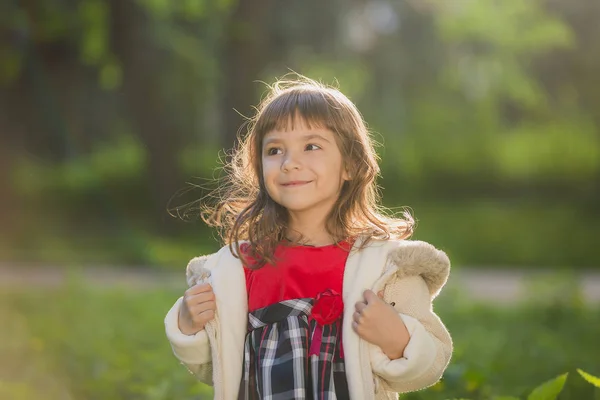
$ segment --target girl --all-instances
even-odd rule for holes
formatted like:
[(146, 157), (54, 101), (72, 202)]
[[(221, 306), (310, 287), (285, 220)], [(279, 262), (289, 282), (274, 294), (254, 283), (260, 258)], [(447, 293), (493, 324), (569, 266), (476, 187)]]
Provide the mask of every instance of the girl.
[(375, 179), (379, 171), (371, 138), (355, 105), (337, 90), (303, 78), (295, 82), (278, 82), (264, 99), (228, 169), (228, 181), (218, 189), (219, 205), (204, 208), (204, 220), (220, 229), (227, 245), (213, 255), (193, 259), (186, 268), (189, 288), (166, 315), (166, 332), (176, 357), (203, 382), (213, 385), (215, 399), (392, 399), (399, 393), (420, 390), (437, 382), (448, 365), (452, 351), (451, 336), (432, 309), (432, 301), (444, 285), (449, 273), (449, 261), (445, 254), (427, 243), (406, 240), (412, 232), (413, 221), (407, 213), (402, 219), (384, 216), (379, 210)]

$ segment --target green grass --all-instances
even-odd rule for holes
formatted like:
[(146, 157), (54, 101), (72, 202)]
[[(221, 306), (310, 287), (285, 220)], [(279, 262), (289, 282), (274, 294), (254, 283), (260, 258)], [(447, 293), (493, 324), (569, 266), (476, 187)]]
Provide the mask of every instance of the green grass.
[(51, 400), (68, 398), (86, 400), (103, 399), (210, 399), (211, 389), (197, 382), (174, 358), (164, 334), (163, 318), (171, 304), (178, 296), (177, 292), (159, 290), (130, 293), (123, 291), (101, 291), (74, 285), (54, 291), (29, 290), (3, 294), (1, 298), (3, 321), (7, 321), (0, 331), (0, 397), (18, 400), (41, 398)]
[[(211, 389), (197, 382), (175, 359), (164, 334), (163, 317), (180, 293), (175, 290), (103, 290), (80, 286), (76, 281), (65, 287), (52, 290), (21, 288), (0, 294), (0, 308), (2, 323), (0, 330), (0, 398), (20, 400), (41, 398), (50, 400), (70, 398), (75, 400), (116, 399), (211, 399)], [(436, 301), (436, 310), (451, 331), (455, 344), (454, 357), (442, 382), (430, 389), (405, 396), (409, 399), (435, 400), (452, 398), (489, 399), (496, 395), (524, 396), (541, 383), (567, 372), (571, 373), (559, 399), (583, 400), (600, 398), (598, 391), (574, 372), (577, 367), (596, 376), (600, 375), (600, 349), (597, 345), (600, 337), (600, 311), (583, 306), (575, 297), (544, 298), (512, 308), (499, 308), (471, 303), (458, 294), (447, 292)]]

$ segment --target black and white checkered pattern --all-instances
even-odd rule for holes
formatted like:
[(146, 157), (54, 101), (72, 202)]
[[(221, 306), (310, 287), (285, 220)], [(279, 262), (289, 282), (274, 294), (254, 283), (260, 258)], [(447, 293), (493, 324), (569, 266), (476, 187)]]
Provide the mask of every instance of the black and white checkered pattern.
[(238, 399), (249, 400), (278, 400), (301, 399), (327, 400), (338, 399), (349, 399), (348, 388), (343, 360), (340, 356), (341, 342), (341, 319), (331, 324), (322, 327), (322, 339), (319, 354), (308, 357), (310, 345), (317, 323), (309, 317), (314, 299), (293, 299), (274, 304), (249, 313), (249, 332), (246, 337), (243, 372)]

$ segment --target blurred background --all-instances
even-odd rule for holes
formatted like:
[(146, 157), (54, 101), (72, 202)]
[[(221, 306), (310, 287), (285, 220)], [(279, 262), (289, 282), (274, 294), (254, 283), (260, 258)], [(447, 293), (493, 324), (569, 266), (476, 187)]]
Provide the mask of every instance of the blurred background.
[(0, 8), (0, 399), (210, 399), (211, 389), (197, 382), (174, 359), (163, 332), (163, 315), (185, 288), (184, 269), (188, 259), (220, 248), (216, 235), (199, 220), (193, 202), (205, 194), (201, 185), (218, 174), (219, 157), (233, 146), (237, 131), (270, 84), (290, 70), (338, 87), (358, 105), (380, 145), (383, 196), (386, 207), (410, 207), (418, 222), (415, 238), (428, 241), (447, 252), (453, 261), (452, 279), (434, 306), (455, 338), (455, 355), (441, 383), (404, 399), (525, 398), (540, 384), (558, 377), (537, 391), (538, 399), (600, 399), (600, 393), (576, 369), (600, 376), (600, 120), (600, 1), (596, 0), (327, 0), (209, 0), (58, 0), (32, 1), (4, 0)]

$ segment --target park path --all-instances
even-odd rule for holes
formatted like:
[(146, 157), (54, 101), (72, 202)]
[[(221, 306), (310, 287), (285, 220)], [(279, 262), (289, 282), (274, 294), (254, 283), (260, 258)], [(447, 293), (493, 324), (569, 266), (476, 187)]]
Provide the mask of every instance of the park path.
[[(583, 271), (574, 272), (570, 275), (562, 275), (551, 270), (527, 270), (476, 268), (466, 268), (462, 267), (453, 269), (445, 292), (455, 290), (474, 300), (507, 304), (526, 299), (528, 289), (532, 285), (546, 292), (570, 290), (577, 286), (586, 302), (600, 305), (600, 271)], [(151, 289), (159, 287), (185, 289), (185, 272), (159, 271), (148, 268), (132, 268), (98, 267), (80, 268), (70, 274), (67, 269), (53, 266), (35, 267), (18, 265), (0, 264), (0, 290), (23, 288), (46, 288), (59, 287), (67, 282), (71, 276), (76, 276), (85, 283), (98, 287), (124, 287), (138, 290)]]

